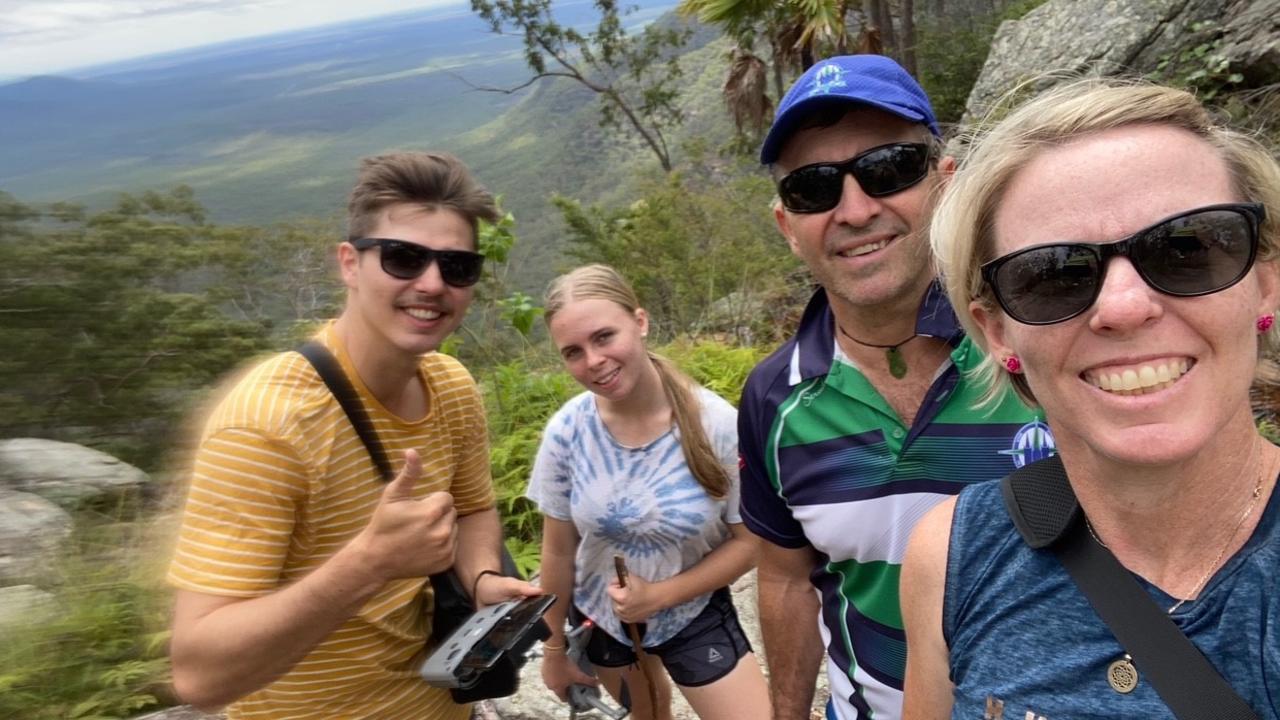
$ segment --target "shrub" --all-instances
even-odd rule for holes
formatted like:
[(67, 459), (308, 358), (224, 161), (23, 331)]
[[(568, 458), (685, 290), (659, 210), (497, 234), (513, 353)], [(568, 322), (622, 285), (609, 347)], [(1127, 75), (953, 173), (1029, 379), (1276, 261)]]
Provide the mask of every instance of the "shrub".
[(172, 702), (168, 695), (169, 672), (165, 649), (168, 593), (162, 588), (157, 567), (137, 559), (155, 557), (143, 549), (149, 544), (139, 523), (121, 522), (100, 516), (78, 518), (80, 525), (57, 569), (63, 581), (53, 592), (55, 610), (49, 619), (0, 632), (0, 716), (36, 720), (102, 720), (131, 717), (141, 710)]
[(537, 568), (540, 552), (541, 516), (536, 507), (524, 496), (543, 427), (558, 408), (581, 389), (572, 378), (548, 361), (539, 367), (530, 367), (538, 360), (518, 359), (489, 369), (483, 375), (482, 385), (486, 401), (491, 444), (490, 455), (499, 512), (502, 518), (507, 545), (521, 572), (527, 575)]

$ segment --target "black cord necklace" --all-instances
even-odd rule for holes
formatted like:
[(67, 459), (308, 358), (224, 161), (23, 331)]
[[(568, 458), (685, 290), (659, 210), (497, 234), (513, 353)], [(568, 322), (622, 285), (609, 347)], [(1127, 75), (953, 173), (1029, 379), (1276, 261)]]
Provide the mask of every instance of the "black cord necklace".
[(886, 350), (886, 357), (890, 374), (897, 379), (903, 378), (909, 369), (900, 351), (900, 347), (921, 335), (916, 332), (906, 338), (894, 344), (878, 344), (861, 341), (850, 334), (837, 324), (839, 332), (850, 340), (860, 345)]

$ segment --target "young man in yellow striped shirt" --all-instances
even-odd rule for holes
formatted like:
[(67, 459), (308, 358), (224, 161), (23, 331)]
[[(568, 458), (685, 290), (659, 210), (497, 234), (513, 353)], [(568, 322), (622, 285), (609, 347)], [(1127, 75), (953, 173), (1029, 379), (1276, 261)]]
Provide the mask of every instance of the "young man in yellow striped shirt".
[(430, 627), (425, 577), (452, 567), (483, 605), (541, 591), (530, 584), (488, 572), (500, 569), (501, 530), (490, 476), (485, 418), (478, 390), (469, 373), (453, 358), (433, 352), (462, 321), (483, 261), (476, 251), (478, 219), (496, 220), (495, 202), (456, 158), (442, 154), (398, 153), (365, 159), (349, 204), (349, 240), (338, 245), (338, 266), (348, 292), (346, 307), (316, 338), (333, 352), (357, 391), (398, 474), (385, 486), (341, 407), (307, 361), (292, 351), (270, 358), (239, 378), (212, 414), (202, 434), (169, 580), (177, 588), (171, 649), (175, 689), (182, 698), (203, 709), (229, 705), (229, 718), (351, 718), (463, 720), (471, 711), (421, 680), (415, 670)]

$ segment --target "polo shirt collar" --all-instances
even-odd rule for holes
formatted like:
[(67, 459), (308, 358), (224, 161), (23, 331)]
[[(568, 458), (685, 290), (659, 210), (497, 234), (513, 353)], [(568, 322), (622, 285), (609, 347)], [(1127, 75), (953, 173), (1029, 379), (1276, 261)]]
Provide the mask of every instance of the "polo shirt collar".
[[(830, 371), (835, 349), (835, 324), (825, 289), (818, 287), (803, 313), (796, 336), (797, 340), (790, 364), (790, 386), (814, 377), (826, 375)], [(915, 330), (916, 334), (945, 339), (954, 349), (964, 337), (963, 329), (939, 282), (935, 280), (929, 286), (917, 312)]]

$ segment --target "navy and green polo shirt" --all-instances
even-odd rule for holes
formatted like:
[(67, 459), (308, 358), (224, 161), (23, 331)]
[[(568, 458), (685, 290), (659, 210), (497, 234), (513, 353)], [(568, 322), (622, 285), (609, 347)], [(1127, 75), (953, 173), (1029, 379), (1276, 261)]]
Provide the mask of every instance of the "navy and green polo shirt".
[(1002, 477), (1020, 465), (1052, 453), (1053, 441), (1047, 426), (1011, 392), (996, 405), (974, 409), (982, 393), (964, 376), (981, 361), (981, 352), (963, 332), (940, 286), (933, 284), (922, 301), (915, 332), (945, 340), (953, 347), (949, 362), (939, 372), (909, 428), (860, 371), (836, 348), (833, 316), (824, 290), (818, 290), (806, 309), (796, 336), (756, 367), (746, 383), (739, 409), (742, 519), (754, 533), (780, 546), (796, 549), (810, 544), (821, 557), (810, 577), (821, 598), (820, 628), (827, 651), (833, 709), (841, 720), (900, 717), (906, 648), (898, 596), (898, 580), (908, 536), (918, 519), (933, 506), (970, 484)]

